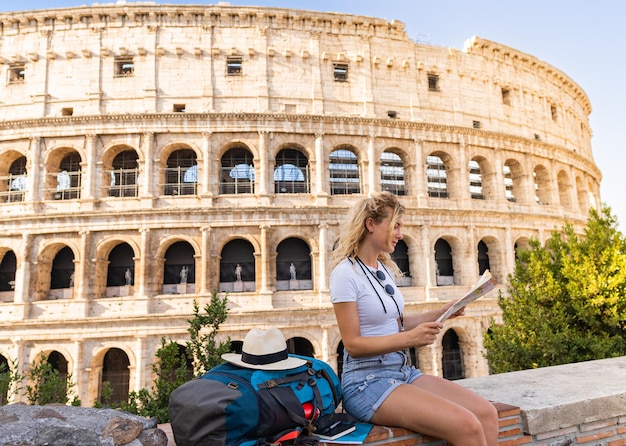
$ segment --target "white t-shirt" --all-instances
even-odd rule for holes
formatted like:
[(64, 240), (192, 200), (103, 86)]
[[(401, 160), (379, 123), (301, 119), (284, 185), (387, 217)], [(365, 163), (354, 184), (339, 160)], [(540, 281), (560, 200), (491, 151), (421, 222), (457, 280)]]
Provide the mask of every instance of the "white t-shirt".
[[(385, 272), (386, 280), (381, 283), (375, 276), (375, 270), (370, 274), (366, 265), (361, 265), (355, 260), (347, 258), (337, 265), (330, 275), (330, 294), (332, 303), (351, 302), (357, 302), (361, 336), (379, 336), (399, 333), (398, 319), (400, 314), (404, 309), (404, 299), (391, 274), (378, 263), (379, 270)], [(391, 284), (396, 291), (392, 298), (384, 289), (385, 284)]]

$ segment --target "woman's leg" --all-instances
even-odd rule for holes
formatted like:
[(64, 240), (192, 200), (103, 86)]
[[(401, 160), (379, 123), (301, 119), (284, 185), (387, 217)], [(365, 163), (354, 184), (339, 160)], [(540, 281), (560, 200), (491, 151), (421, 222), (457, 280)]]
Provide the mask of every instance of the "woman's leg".
[(441, 378), (423, 375), (410, 385), (403, 385), (394, 390), (375, 413), (371, 422), (377, 424), (404, 427), (414, 431), (445, 440), (456, 446), (496, 446), (498, 437), (498, 415), (492, 404), (478, 395), (454, 383)]

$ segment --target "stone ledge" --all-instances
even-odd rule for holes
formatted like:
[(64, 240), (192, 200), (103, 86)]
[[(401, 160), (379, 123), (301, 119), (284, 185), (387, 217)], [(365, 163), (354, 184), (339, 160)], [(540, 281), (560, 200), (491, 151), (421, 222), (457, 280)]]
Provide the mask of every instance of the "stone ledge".
[(459, 380), (458, 383), (492, 401), (502, 401), (516, 406), (521, 409), (525, 432), (536, 435), (576, 426), (592, 422), (626, 416), (626, 357), (615, 358), (577, 363), (494, 375), (484, 377)]

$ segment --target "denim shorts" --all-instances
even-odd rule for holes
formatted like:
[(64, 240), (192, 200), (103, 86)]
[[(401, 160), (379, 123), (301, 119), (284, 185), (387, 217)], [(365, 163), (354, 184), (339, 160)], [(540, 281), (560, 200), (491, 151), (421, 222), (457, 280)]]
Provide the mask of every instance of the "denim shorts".
[(345, 353), (342, 376), (343, 406), (349, 414), (362, 421), (369, 422), (376, 411), (393, 390), (402, 384), (409, 384), (422, 375), (421, 371), (409, 365), (405, 354), (402, 351), (378, 356), (363, 358), (353, 358)]

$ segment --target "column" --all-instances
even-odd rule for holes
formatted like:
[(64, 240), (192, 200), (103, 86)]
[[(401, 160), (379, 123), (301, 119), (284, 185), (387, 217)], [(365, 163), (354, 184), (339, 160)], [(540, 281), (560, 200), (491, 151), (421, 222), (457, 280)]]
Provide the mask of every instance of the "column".
[(82, 187), (83, 189), (82, 194), (82, 198), (87, 201), (95, 199), (96, 191), (97, 165), (98, 165), (96, 157), (96, 145), (97, 135), (92, 133), (85, 135), (85, 147), (86, 159), (84, 163), (81, 163)]
[(320, 134), (315, 134), (315, 152), (316, 164), (315, 187), (315, 192), (317, 196), (328, 196), (327, 187), (327, 183), (324, 178), (325, 166), (326, 165), (323, 147), (323, 133), (318, 133)]
[(30, 296), (31, 292), (30, 288), (32, 271), (32, 252), (32, 236), (26, 233), (22, 235), (22, 256), (16, 251), (17, 265), (14, 292), (14, 300), (15, 310), (12, 318), (16, 320), (21, 320), (28, 317), (31, 303)]
[[(258, 310), (268, 310), (273, 308), (272, 298), (273, 292), (269, 287), (269, 279), (271, 270), (270, 265), (271, 257), (268, 251), (268, 242), (271, 231), (271, 226), (267, 225), (261, 225), (261, 241), (260, 266), (261, 272), (257, 271), (255, 279), (257, 286), (259, 300), (258, 305)], [(259, 278), (261, 284), (259, 288)], [(258, 258), (256, 254), (254, 258)]]
[[(25, 346), (25, 343), (22, 337), (16, 337), (12, 339), (14, 347), (15, 354), (15, 358), (17, 363), (17, 368), (16, 372), (22, 377), (25, 373), (25, 372), (29, 365), (29, 363)], [(19, 387), (20, 383), (12, 383), (12, 389), (10, 393), (11, 395), (10, 402), (22, 402), (20, 396), (23, 392), (19, 392)]]
[(414, 192), (417, 199), (418, 207), (427, 207), (428, 191), (426, 172), (426, 167), (427, 159), (423, 152), (422, 140), (414, 139), (414, 145), (415, 161)]
[(93, 296), (93, 290), (88, 290), (89, 282), (88, 277), (91, 277), (89, 269), (90, 238), (90, 231), (86, 230), (83, 230), (78, 232), (81, 237), (81, 246), (80, 248), (81, 256), (79, 261), (75, 261), (73, 298), (78, 302), (75, 303), (84, 317), (89, 316), (89, 305), (90, 297)]
[(323, 223), (319, 225), (319, 238), (318, 242), (319, 246), (318, 253), (319, 263), (317, 277), (318, 282), (317, 287), (320, 293), (324, 293), (329, 291), (328, 286), (326, 274), (327, 270), (327, 262), (326, 255), (328, 251), (326, 248), (326, 241), (328, 225), (329, 224)]
[(30, 138), (30, 164), (27, 179), (27, 186), (25, 198), (25, 201), (30, 202), (40, 202), (42, 199), (42, 186), (45, 187), (45, 180), (43, 186), (41, 183), (43, 162), (41, 152), (42, 150), (41, 137)]
[(155, 191), (153, 186), (160, 187), (160, 184), (155, 184), (154, 163), (154, 132), (143, 132), (143, 142), (144, 162), (143, 160), (144, 167), (142, 172), (140, 169), (140, 194), (142, 198), (147, 198), (152, 199)]
[[(138, 293), (135, 293), (140, 297), (146, 297), (149, 291), (150, 285), (149, 281), (150, 279), (150, 275), (148, 258), (148, 254), (150, 251), (150, 228), (143, 228), (139, 230), (140, 234), (140, 239), (141, 247), (140, 245), (139, 264), (139, 282)], [(159, 280), (153, 277), (154, 281)]]
[(210, 293), (209, 289), (211, 269), (210, 263), (213, 257), (210, 252), (210, 237), (212, 228), (209, 226), (201, 228), (201, 244), (200, 269), (199, 274), (196, 274), (196, 284), (199, 290), (200, 294), (205, 295)]
[(423, 257), (422, 258), (422, 262), (424, 278), (425, 297), (425, 301), (431, 301), (430, 289), (433, 285), (433, 268), (434, 256), (432, 251), (430, 248), (430, 244), (428, 230), (425, 226), (421, 226), (421, 241)]
[(219, 193), (213, 187), (216, 181), (219, 183), (220, 175), (212, 173), (212, 167), (211, 158), (212, 154), (211, 149), (211, 142), (212, 132), (202, 132), (202, 149), (203, 153), (202, 160), (202, 174), (200, 179), (199, 177), (200, 185), (199, 191), (201, 196), (212, 197), (215, 193)]
[(483, 183), (483, 191), (484, 195), (486, 191), (493, 191), (492, 196), (486, 196), (487, 199), (495, 200), (497, 204), (506, 204), (507, 201), (506, 196), (506, 188), (504, 176), (504, 170), (503, 161), (501, 156), (502, 152), (497, 146), (494, 152), (493, 171), (489, 173), (481, 172)]
[(136, 340), (135, 353), (136, 362), (135, 367), (135, 381), (134, 390), (138, 390), (144, 388), (146, 385), (147, 366), (151, 361), (146, 358), (147, 353), (146, 350), (146, 336), (137, 336)]
[(262, 293), (269, 292), (268, 283), (268, 279), (270, 271), (268, 257), (269, 259), (269, 254), (267, 249), (268, 241), (268, 232), (272, 229), (267, 225), (260, 225), (261, 233), (261, 282), (259, 291)]
[(89, 378), (84, 362), (84, 347), (83, 340), (77, 337), (72, 339), (73, 345), (73, 367), (71, 371), (74, 381), (76, 385), (75, 392), (77, 396), (84, 405), (87, 400), (88, 394)]
[(268, 175), (268, 138), (269, 134), (265, 131), (260, 131), (258, 144), (259, 148), (259, 166), (258, 170), (259, 174), (255, 181), (255, 192), (259, 195), (267, 195), (268, 191), (268, 184), (271, 178), (273, 183), (273, 175)]
[(454, 196), (466, 203), (471, 199), (469, 185), (470, 185), (469, 174), (469, 164), (467, 150), (467, 146), (464, 140), (459, 143), (459, 154), (458, 165), (452, 169), (456, 169), (457, 175), (453, 175), (453, 178), (456, 178), (456, 184), (453, 185), (454, 189)]
[(371, 135), (368, 138), (368, 146), (367, 151), (368, 161), (367, 168), (368, 190), (362, 193), (370, 194), (377, 189), (376, 185), (380, 185), (380, 181), (376, 177), (376, 171), (377, 159), (375, 155), (375, 137)]

